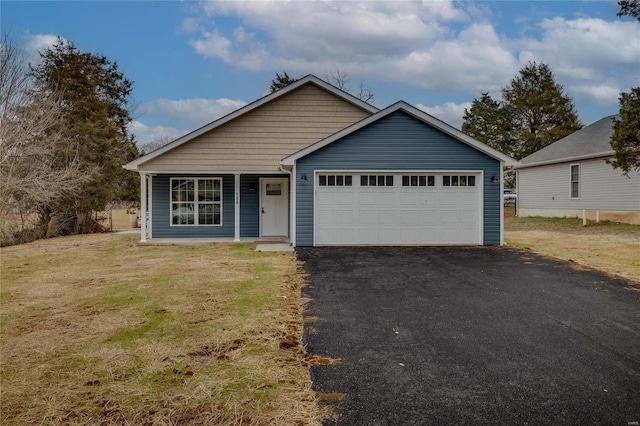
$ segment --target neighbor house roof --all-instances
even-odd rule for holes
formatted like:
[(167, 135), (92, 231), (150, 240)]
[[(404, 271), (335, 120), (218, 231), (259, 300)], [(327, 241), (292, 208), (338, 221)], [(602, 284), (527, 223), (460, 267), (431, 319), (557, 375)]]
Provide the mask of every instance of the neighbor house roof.
[(374, 113), (380, 110), (378, 108), (365, 102), (346, 92), (324, 81), (313, 75), (308, 75), (291, 84), (267, 95), (212, 122), (181, 137), (162, 147), (123, 166), (126, 170), (138, 170), (139, 166), (143, 164), (196, 138), (216, 128), (221, 126), (238, 117), (258, 108), (263, 105), (287, 94), (307, 84), (312, 84), (321, 88), (370, 113)]
[(398, 101), (390, 106), (340, 131), (283, 159), (280, 163), (284, 166), (293, 166), (295, 161), (344, 137), (374, 122), (383, 118), (396, 111), (402, 111), (456, 139), (474, 148), (499, 161), (504, 162), (504, 166), (512, 166), (516, 164), (516, 160), (497, 150), (488, 146), (473, 138), (465, 134), (444, 122), (430, 115), (403, 101)]
[(610, 139), (613, 132), (613, 120), (618, 116), (612, 115), (601, 119), (592, 124), (581, 129), (522, 159), (516, 168), (523, 168), (555, 163), (566, 162), (584, 159), (610, 156), (614, 152), (610, 144)]

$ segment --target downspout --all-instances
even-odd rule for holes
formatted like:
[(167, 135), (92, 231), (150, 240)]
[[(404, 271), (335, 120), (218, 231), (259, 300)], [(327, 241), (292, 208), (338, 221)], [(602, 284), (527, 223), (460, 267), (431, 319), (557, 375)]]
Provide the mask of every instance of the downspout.
[(290, 244), (295, 248), (295, 230), (296, 220), (295, 216), (296, 194), (296, 189), (295, 168), (295, 164), (292, 170), (288, 170), (283, 167), (282, 164), (279, 164), (279, 170), (289, 175), (290, 183), (290, 190), (291, 194), (290, 201), (289, 226), (289, 232)]
[(504, 236), (504, 164), (505, 164), (502, 160), (500, 163), (500, 194), (500, 245), (503, 246), (505, 245)]
[(141, 198), (140, 203), (140, 210), (141, 232), (141, 236), (140, 243), (147, 243), (147, 235), (146, 218), (147, 204), (146, 206), (147, 198), (147, 174), (144, 172), (139, 172), (140, 176), (140, 194)]

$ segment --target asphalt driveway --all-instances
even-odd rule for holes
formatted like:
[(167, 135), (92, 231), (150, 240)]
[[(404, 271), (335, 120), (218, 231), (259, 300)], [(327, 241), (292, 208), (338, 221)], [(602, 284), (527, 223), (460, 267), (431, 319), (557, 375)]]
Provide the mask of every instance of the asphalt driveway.
[(311, 299), (306, 315), (318, 318), (304, 326), (307, 351), (341, 360), (338, 364), (311, 367), (315, 390), (326, 400), (338, 401), (335, 418), (325, 424), (355, 425), (538, 424), (569, 425), (636, 425), (640, 420), (640, 287), (599, 272), (509, 248), (297, 248), (310, 284), (302, 292)]

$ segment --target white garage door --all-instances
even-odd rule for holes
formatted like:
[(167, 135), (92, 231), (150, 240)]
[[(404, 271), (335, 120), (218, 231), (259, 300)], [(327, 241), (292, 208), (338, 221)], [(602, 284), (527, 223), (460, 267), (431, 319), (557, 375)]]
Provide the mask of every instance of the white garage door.
[(481, 180), (479, 173), (459, 172), (436, 173), (426, 172), (405, 174), (399, 173), (319, 173), (315, 177), (315, 245), (422, 245), (481, 244)]

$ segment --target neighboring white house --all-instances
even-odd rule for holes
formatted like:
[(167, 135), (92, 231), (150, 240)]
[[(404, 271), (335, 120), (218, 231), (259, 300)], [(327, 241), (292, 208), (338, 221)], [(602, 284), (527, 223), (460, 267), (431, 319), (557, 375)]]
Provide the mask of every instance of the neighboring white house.
[(540, 150), (521, 160), (517, 167), (517, 191), (518, 197), (517, 214), (521, 217), (533, 216), (554, 217), (581, 217), (585, 209), (589, 219), (608, 220), (636, 224), (640, 224), (640, 173), (630, 171), (626, 177), (621, 170), (614, 168), (605, 161), (613, 156), (613, 151), (609, 141), (613, 131), (613, 121), (616, 116), (608, 116)]

